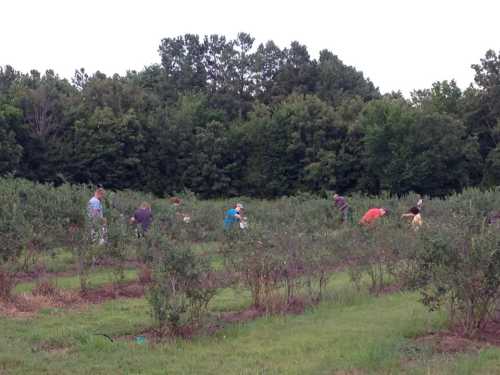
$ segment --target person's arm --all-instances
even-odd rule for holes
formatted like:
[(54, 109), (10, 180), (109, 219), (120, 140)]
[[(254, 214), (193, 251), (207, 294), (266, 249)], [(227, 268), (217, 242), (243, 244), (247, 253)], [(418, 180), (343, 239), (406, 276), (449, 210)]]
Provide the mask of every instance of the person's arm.
[(415, 216), (414, 214), (410, 213), (405, 213), (407, 214), (402, 214), (401, 217), (404, 218), (410, 217), (411, 218)]

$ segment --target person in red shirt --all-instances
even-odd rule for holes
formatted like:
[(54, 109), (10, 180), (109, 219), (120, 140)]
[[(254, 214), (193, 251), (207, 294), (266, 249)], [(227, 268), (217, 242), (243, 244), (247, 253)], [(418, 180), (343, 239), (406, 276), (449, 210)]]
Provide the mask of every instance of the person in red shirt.
[(359, 224), (363, 225), (367, 225), (371, 224), (375, 221), (381, 217), (385, 216), (388, 212), (389, 211), (385, 208), (372, 208), (367, 211), (360, 221)]

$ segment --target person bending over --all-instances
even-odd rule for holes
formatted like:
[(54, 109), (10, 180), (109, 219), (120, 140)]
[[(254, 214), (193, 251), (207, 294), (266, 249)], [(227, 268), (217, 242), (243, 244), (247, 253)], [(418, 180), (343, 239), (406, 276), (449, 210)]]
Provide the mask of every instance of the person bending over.
[(230, 209), (226, 211), (224, 219), (224, 229), (227, 230), (232, 229), (235, 225), (240, 223), (242, 217), (241, 212), (243, 208), (242, 204), (239, 203), (235, 205), (235, 207)]
[(153, 219), (152, 214), (151, 205), (144, 201), (134, 213), (133, 217), (130, 219), (131, 223), (138, 225), (137, 226), (137, 236), (142, 237), (148, 230), (150, 226)]
[(380, 218), (388, 214), (389, 210), (385, 208), (370, 208), (364, 215), (360, 221), (359, 224), (364, 225), (370, 225), (372, 224)]
[(417, 207), (411, 207), (408, 213), (403, 214), (401, 218), (407, 218), (411, 219), (411, 225), (414, 230), (417, 230), (422, 226), (423, 222), (420, 209)]

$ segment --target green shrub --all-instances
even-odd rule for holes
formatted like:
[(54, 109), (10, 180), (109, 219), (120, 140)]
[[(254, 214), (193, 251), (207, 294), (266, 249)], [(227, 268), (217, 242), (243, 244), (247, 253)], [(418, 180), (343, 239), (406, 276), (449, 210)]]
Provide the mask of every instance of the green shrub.
[(151, 307), (152, 316), (161, 336), (166, 333), (177, 335), (182, 327), (186, 325), (194, 326), (199, 324), (208, 305), (216, 290), (214, 285), (208, 282), (208, 276), (210, 272), (210, 266), (203, 258), (195, 256), (189, 247), (180, 246), (161, 234), (151, 234), (148, 241), (153, 260), (153, 275), (150, 283), (147, 297)]
[(436, 309), (444, 305), (448, 307), (452, 322), (461, 324), (466, 334), (472, 334), (483, 326), (490, 316), (500, 295), (500, 234), (496, 228), (478, 224), (474, 217), (469, 215), (460, 216), (456, 215), (451, 218), (449, 222), (436, 225), (428, 230), (424, 237), (424, 246), (418, 261), (419, 278), (422, 290), (422, 302), (431, 309)]

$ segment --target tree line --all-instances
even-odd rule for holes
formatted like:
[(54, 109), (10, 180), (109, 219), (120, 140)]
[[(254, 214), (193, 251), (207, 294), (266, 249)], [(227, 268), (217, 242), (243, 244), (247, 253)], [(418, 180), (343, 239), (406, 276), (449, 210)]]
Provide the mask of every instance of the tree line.
[(135, 189), (162, 195), (188, 189), (204, 198), (243, 195), (268, 198), (299, 193), (325, 191), (405, 194), (411, 191), (434, 196), (442, 196), (469, 186), (491, 187), (500, 183), (500, 55), (491, 50), (472, 68), (475, 72), (475, 84), (462, 91), (454, 80), (437, 82), (427, 89), (414, 91), (408, 100), (399, 92), (381, 94), (378, 88), (357, 69), (343, 63), (332, 51), (322, 50), (318, 59), (311, 58), (305, 45), (295, 42), (282, 50), (272, 41), (257, 46), (252, 35), (240, 32), (234, 40), (216, 34), (203, 37), (190, 34), (162, 40), (158, 50), (162, 63), (146, 66), (143, 70), (108, 76), (98, 71), (90, 75), (83, 69), (77, 70), (71, 80), (60, 78), (54, 71), (21, 73), (8, 65), (0, 68), (0, 175), (12, 175), (42, 182), (92, 183), (115, 189)]

